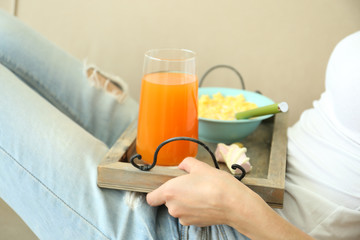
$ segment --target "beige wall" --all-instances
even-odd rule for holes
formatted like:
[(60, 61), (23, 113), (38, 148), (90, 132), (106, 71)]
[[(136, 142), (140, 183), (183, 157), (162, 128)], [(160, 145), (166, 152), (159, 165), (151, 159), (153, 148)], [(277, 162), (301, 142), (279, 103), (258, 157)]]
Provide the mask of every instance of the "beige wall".
[[(207, 69), (217, 64), (229, 64), (238, 69), (244, 77), (248, 90), (258, 90), (276, 101), (287, 101), (290, 106), (290, 125), (296, 121), (303, 110), (311, 106), (313, 100), (318, 99), (323, 90), (326, 65), (331, 52), (337, 42), (347, 35), (360, 29), (360, 0), (304, 0), (300, 1), (290, 0), (259, 0), (255, 1), (239, 0), (180, 0), (155, 0), (151, 1), (127, 0), (116, 1), (84, 0), (71, 1), (67, 0), (22, 0), (14, 1), (0, 0), (0, 6), (9, 10), (17, 3), (15, 12), (19, 18), (80, 59), (87, 59), (107, 71), (121, 76), (128, 81), (134, 98), (139, 98), (143, 54), (147, 49), (168, 47), (187, 48), (196, 51), (198, 55), (198, 72), (201, 77)], [(205, 86), (217, 85), (233, 87), (241, 87), (235, 75), (227, 70), (219, 70), (208, 76)]]

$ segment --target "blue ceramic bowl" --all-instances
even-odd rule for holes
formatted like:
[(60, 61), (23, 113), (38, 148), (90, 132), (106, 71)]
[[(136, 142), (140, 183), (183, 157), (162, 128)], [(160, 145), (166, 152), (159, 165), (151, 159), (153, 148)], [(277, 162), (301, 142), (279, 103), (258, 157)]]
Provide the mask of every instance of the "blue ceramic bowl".
[[(262, 120), (269, 118), (274, 114), (267, 115), (258, 117), (252, 119), (234, 120), (218, 120), (203, 118), (199, 117), (199, 139), (204, 141), (221, 143), (230, 144), (235, 142), (239, 142), (256, 130)], [(274, 101), (258, 93), (245, 90), (230, 88), (208, 87), (200, 87), (198, 93), (199, 91), (199, 99), (201, 95), (207, 95), (211, 96), (219, 92), (225, 96), (235, 96), (241, 94), (243, 94), (246, 100), (246, 101), (255, 103), (259, 107), (274, 104)]]

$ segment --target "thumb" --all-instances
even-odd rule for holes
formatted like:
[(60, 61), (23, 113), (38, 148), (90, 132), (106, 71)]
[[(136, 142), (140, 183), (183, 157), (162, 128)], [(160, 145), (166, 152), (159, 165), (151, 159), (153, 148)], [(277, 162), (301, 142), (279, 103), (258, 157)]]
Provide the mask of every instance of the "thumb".
[(165, 202), (164, 187), (165, 183), (158, 188), (154, 190), (153, 191), (148, 193), (146, 197), (147, 203), (151, 206), (159, 206), (163, 204), (165, 204), (166, 200)]

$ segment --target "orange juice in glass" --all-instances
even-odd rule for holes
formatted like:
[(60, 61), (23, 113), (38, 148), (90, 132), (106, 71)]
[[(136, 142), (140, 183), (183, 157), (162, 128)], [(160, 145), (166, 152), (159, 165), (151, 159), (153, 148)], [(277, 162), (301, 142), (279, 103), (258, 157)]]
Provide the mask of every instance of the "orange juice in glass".
[[(195, 71), (195, 53), (191, 51), (182, 49), (158, 49), (146, 52), (144, 62), (144, 73), (141, 86), (140, 104), (136, 145), (136, 151), (146, 163), (152, 164), (155, 151), (159, 144), (168, 139), (174, 137), (187, 137), (198, 138), (198, 111), (197, 107), (198, 97), (198, 80)], [(166, 144), (162, 147), (158, 154), (156, 165), (167, 166), (173, 166), (177, 165), (187, 156), (196, 156), (197, 152), (197, 144), (189, 141), (177, 141)]]

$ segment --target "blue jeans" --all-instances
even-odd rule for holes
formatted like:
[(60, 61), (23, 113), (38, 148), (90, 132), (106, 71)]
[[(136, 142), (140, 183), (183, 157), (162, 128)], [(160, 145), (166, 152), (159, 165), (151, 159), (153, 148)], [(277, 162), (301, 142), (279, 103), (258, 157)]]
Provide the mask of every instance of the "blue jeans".
[(86, 72), (86, 66), (51, 43), (16, 19), (0, 10), (0, 197), (12, 207), (40, 239), (247, 239), (229, 226), (214, 226), (203, 228), (192, 226), (182, 226), (178, 220), (169, 215), (166, 206), (150, 207), (146, 202), (144, 194), (99, 188), (96, 183), (97, 175), (97, 166), (111, 146), (126, 128), (136, 117), (138, 105), (128, 94), (125, 82), (120, 82), (124, 92), (118, 98), (101, 88), (93, 87)]

